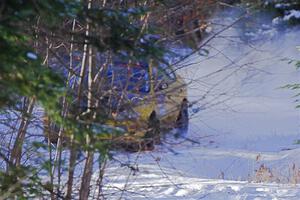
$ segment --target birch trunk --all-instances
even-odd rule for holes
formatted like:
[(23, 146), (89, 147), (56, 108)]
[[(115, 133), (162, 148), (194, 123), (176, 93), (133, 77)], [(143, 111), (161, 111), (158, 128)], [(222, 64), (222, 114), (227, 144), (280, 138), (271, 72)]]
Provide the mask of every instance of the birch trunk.
[[(75, 167), (77, 154), (76, 149), (74, 142), (74, 136), (72, 133), (70, 140), (70, 152), (69, 165), (68, 174), (67, 189), (67, 193), (65, 199), (67, 200), (71, 200), (72, 198), (72, 194), (74, 175)], [(73, 65), (73, 55), (74, 41), (74, 37), (73, 35), (71, 39), (70, 50), (70, 63), (69, 68), (72, 69)], [(74, 18), (72, 25), (72, 32), (74, 32), (75, 31), (76, 21)], [(74, 88), (74, 84), (69, 87)]]
[[(93, 171), (93, 166), (94, 154), (93, 150), (88, 150), (87, 152), (87, 156), (83, 174), (82, 179), (80, 191), (80, 200), (87, 200), (89, 196), (90, 190), (90, 184)], [(87, 113), (90, 113), (93, 106), (92, 95), (92, 90), (93, 78), (92, 74), (93, 70), (92, 53), (92, 48), (90, 45), (89, 50), (89, 61), (88, 63), (89, 67), (88, 86), (88, 106)], [(86, 138), (86, 144), (89, 146), (91, 142), (90, 136), (87, 133)]]

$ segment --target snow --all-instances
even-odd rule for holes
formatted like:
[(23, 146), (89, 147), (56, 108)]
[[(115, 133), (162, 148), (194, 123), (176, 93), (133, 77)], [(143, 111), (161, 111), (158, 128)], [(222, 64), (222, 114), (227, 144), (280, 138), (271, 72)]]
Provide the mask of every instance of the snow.
[(289, 7), (292, 5), (289, 3), (277, 3), (276, 5), (275, 3), (275, 8), (284, 9)]
[(274, 25), (278, 25), (282, 22), (282, 18), (280, 17), (275, 17), (272, 21), (273, 26)]
[[(299, 127), (300, 111), (296, 110), (292, 97), (294, 92), (279, 88), (285, 84), (299, 81), (299, 75), (294, 66), (288, 65), (284, 58), (289, 57), (300, 59), (299, 53), (295, 47), (300, 41), (298, 36), (300, 32), (294, 31), (262, 43), (258, 43), (256, 47), (232, 43), (223, 37), (210, 43), (213, 48), (209, 48), (209, 56), (203, 56), (195, 55), (181, 63), (184, 67), (178, 71), (188, 81), (193, 80), (189, 86), (189, 101), (201, 100), (191, 108), (192, 116), (188, 133), (183, 135), (179, 138), (175, 138), (173, 132), (167, 136), (163, 145), (158, 145), (154, 152), (128, 153), (117, 153), (113, 155), (113, 160), (109, 162), (105, 173), (103, 193), (107, 199), (127, 199), (133, 200), (146, 199), (169, 200), (185, 199), (194, 200), (198, 199), (213, 200), (277, 200), (281, 199), (300, 200), (300, 147), (296, 142), (299, 138)], [(222, 35), (227, 36), (236, 34), (234, 30), (229, 30)], [(94, 180), (99, 173), (95, 172)], [(223, 73), (214, 73), (221, 70)], [(240, 70), (236, 70), (240, 65)]]
[[(292, 9), (293, 10), (289, 10), (285, 11), (285, 13), (283, 17), (276, 17), (272, 19), (272, 24), (275, 26), (279, 25), (284, 22), (290, 21), (292, 19), (300, 19), (300, 10), (296, 10)], [(285, 6), (287, 5), (280, 4), (276, 4), (275, 8), (281, 8)]]
[[(276, 183), (259, 183), (249, 180), (237, 180), (223, 179), (210, 175), (212, 178), (201, 178), (200, 171), (205, 170), (202, 174), (212, 174), (217, 168), (228, 167), (228, 163), (223, 161), (230, 161), (233, 157), (239, 161), (233, 164), (233, 170), (241, 171), (246, 170), (241, 164), (241, 160), (247, 166), (251, 166), (250, 161), (255, 163), (259, 152), (243, 151), (224, 149), (208, 149), (207, 148), (195, 148), (179, 149), (177, 156), (171, 152), (163, 153), (145, 153), (139, 162), (146, 163), (135, 165), (138, 169), (135, 175), (127, 176), (132, 172), (127, 168), (122, 168), (114, 166), (110, 166), (106, 172), (106, 179), (107, 183), (104, 188), (105, 194), (111, 194), (108, 199), (118, 199), (124, 190), (123, 199), (157, 199), (161, 200), (168, 199), (211, 199), (209, 200), (221, 199), (298, 199), (300, 195), (300, 185), (296, 184)], [(266, 161), (271, 162), (278, 162), (283, 163), (282, 161), (288, 159), (299, 159), (299, 149), (295, 150), (278, 153), (262, 153), (260, 162)], [(167, 163), (172, 160), (176, 165), (176, 169)], [(162, 156), (161, 159), (157, 164), (157, 156)], [(133, 159), (137, 155), (131, 155)], [(199, 160), (206, 161), (202, 163)], [(196, 158), (197, 162), (193, 162)], [(219, 160), (220, 165), (217, 165)], [(125, 187), (124, 183), (127, 183)]]
[(32, 52), (27, 52), (26, 56), (31, 59), (34, 60), (36, 60), (38, 58), (36, 54)]
[(293, 18), (300, 19), (300, 11), (298, 10), (291, 10), (287, 12), (289, 13), (282, 18), (284, 19), (282, 20), (287, 21)]

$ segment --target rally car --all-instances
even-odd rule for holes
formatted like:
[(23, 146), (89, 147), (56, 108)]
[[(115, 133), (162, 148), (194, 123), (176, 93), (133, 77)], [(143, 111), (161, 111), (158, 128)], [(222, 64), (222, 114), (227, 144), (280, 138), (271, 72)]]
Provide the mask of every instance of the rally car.
[[(161, 135), (173, 128), (187, 127), (188, 123), (188, 114), (187, 109), (188, 105), (187, 96), (187, 88), (185, 83), (181, 77), (170, 67), (166, 65), (157, 65), (144, 62), (125, 62), (121, 60), (115, 60), (115, 61), (99, 70), (97, 82), (97, 87), (94, 91), (94, 101), (97, 102), (97, 110), (105, 115), (105, 122), (98, 123), (97, 121), (90, 124), (91, 129), (93, 130), (99, 139), (106, 140), (110, 140), (112, 144), (115, 148), (121, 148), (129, 151), (148, 150), (154, 149), (154, 144), (160, 143)], [(56, 125), (46, 120), (44, 124), (46, 130), (46, 136), (54, 142), (58, 140), (58, 129)], [(75, 107), (77, 111), (87, 106), (83, 97), (83, 102), (75, 102), (74, 104), (80, 108)], [(76, 82), (76, 80), (71, 79), (70, 82)], [(107, 133), (111, 133), (109, 138)], [(104, 137), (102, 132), (106, 133)], [(115, 132), (123, 134), (114, 134)]]
[(117, 62), (108, 67), (105, 83), (107, 83), (106, 94), (102, 96), (106, 99), (103, 101), (106, 108), (107, 108), (112, 120), (111, 125), (117, 127), (124, 127), (125, 134), (114, 139), (117, 146), (121, 146), (128, 150), (138, 150), (153, 149), (155, 143), (159, 143), (161, 135), (173, 128), (184, 127), (188, 126), (188, 116), (187, 88), (185, 83), (181, 77), (175, 73), (173, 69), (165, 65), (151, 65), (141, 62), (136, 63), (129, 65), (127, 63)]

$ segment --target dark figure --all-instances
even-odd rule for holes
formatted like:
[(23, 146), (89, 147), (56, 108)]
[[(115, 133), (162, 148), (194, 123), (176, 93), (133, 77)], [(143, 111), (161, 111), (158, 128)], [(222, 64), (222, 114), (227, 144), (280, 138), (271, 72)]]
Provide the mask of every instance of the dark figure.
[(154, 144), (159, 144), (161, 143), (160, 136), (160, 123), (159, 119), (157, 119), (156, 111), (154, 111), (150, 114), (148, 122), (148, 129), (144, 136), (146, 149), (152, 149), (154, 148)]
[(184, 98), (181, 105), (180, 112), (178, 116), (176, 121), (175, 128), (177, 129), (176, 132), (175, 137), (177, 138), (181, 137), (185, 137), (186, 132), (187, 133), (189, 121), (188, 108), (188, 102), (186, 98)]
[(189, 118), (188, 113), (188, 102), (186, 98), (184, 98), (181, 105), (180, 112), (177, 118), (176, 123), (176, 128), (183, 128), (188, 126), (188, 122)]
[(203, 41), (202, 40), (202, 35), (200, 25), (201, 27), (199, 19), (197, 19), (193, 21), (193, 29), (197, 30), (195, 32), (195, 34), (197, 38), (197, 42)]

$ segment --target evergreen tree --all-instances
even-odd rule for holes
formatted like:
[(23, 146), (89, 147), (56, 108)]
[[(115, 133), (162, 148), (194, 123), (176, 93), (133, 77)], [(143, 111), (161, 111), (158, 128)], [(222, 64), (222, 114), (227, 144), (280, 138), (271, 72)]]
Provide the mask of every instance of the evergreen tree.
[[(98, 159), (101, 164), (107, 157), (109, 143), (98, 139), (111, 135), (106, 130), (90, 125), (96, 122), (100, 125), (107, 119), (97, 111), (95, 102), (98, 98), (98, 93), (92, 88), (97, 88), (98, 81), (94, 81), (97, 75), (97, 67), (96, 56), (110, 58), (110, 54), (124, 58), (128, 62), (142, 60), (147, 62), (151, 59), (160, 60), (164, 51), (157, 43), (148, 38), (153, 32), (148, 21), (149, 15), (152, 7), (158, 4), (154, 2), (146, 3), (146, 1), (124, 3), (124, 1), (99, 1), (45, 0), (41, 1), (25, 0), (5, 0), (0, 2), (0, 94), (1, 124), (6, 130), (1, 136), (2, 146), (0, 150), (1, 165), (0, 170), (0, 198), (7, 199), (49, 198), (54, 199), (62, 198), (71, 199), (74, 192), (74, 172), (79, 156), (78, 152), (86, 152), (85, 164), (83, 174), (80, 178), (82, 183), (79, 189), (81, 199), (88, 199), (94, 159)], [(57, 144), (53, 145), (48, 137), (47, 143), (40, 138), (32, 135), (37, 135), (45, 114), (58, 130), (58, 137)], [(67, 184), (67, 193), (62, 193), (62, 187)], [(67, 182), (63, 182), (62, 176), (68, 177)], [(63, 144), (68, 137), (69, 145)], [(86, 102), (82, 108), (80, 102)], [(43, 110), (42, 114), (36, 111)], [(70, 155), (69, 158), (63, 155)], [(25, 160), (30, 159), (29, 163)]]

